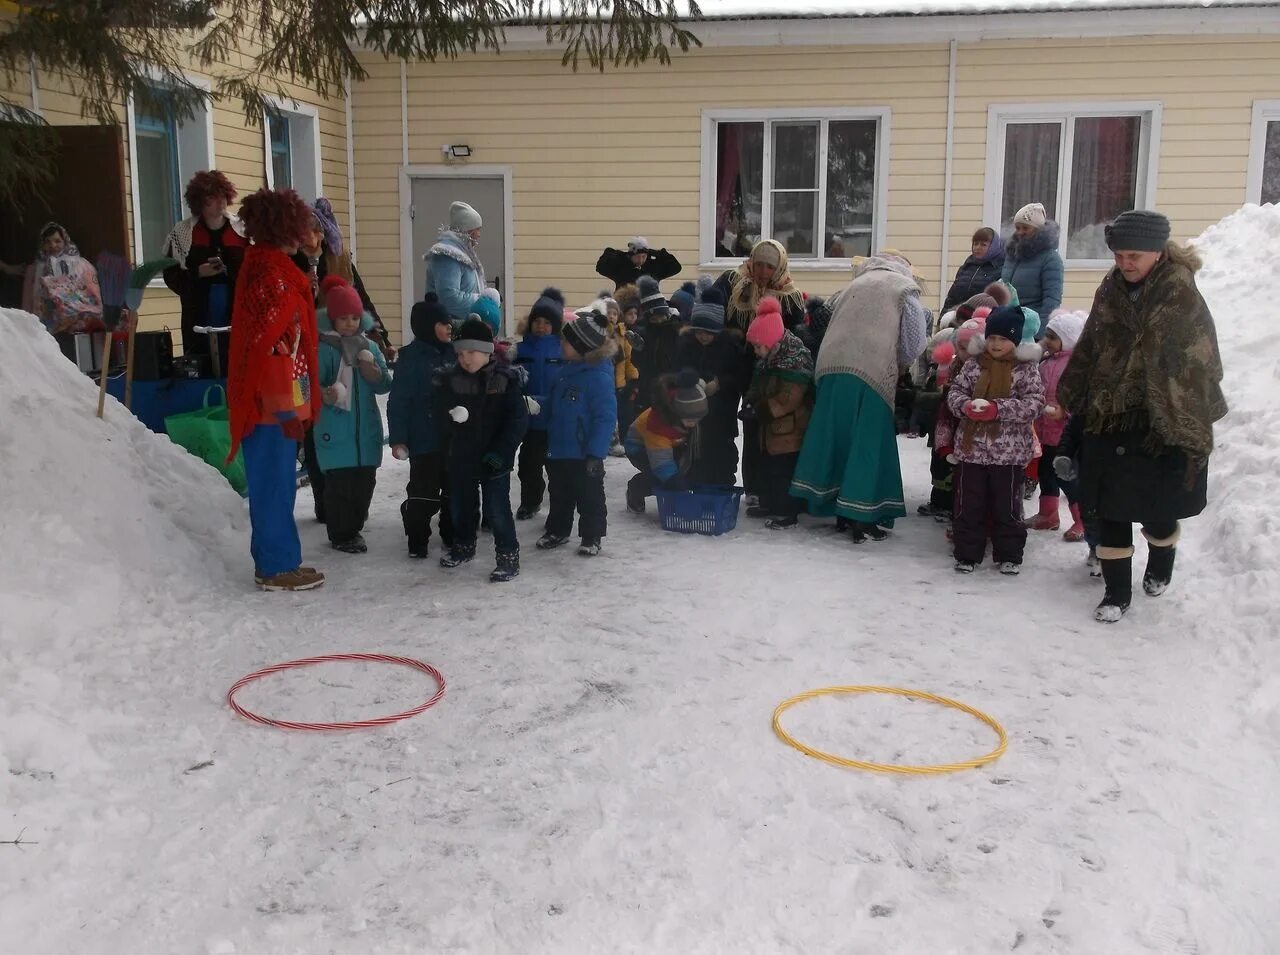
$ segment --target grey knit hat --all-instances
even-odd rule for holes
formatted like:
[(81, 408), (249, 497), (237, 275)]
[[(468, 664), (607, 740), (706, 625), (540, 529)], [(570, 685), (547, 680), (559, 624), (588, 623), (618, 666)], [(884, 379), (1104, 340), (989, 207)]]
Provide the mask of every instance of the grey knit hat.
[(684, 369), (676, 376), (674, 393), (672, 397), (672, 405), (677, 417), (681, 420), (701, 420), (708, 412), (707, 396), (697, 372), (691, 369)]
[(565, 323), (563, 327), (563, 336), (579, 355), (585, 356), (603, 346), (606, 340), (607, 330), (604, 324), (608, 318), (597, 319), (595, 312), (589, 312), (585, 314), (579, 313), (575, 320)]
[(1163, 251), (1171, 235), (1171, 227), (1169, 219), (1161, 213), (1147, 210), (1132, 210), (1121, 213), (1104, 231), (1107, 246), (1113, 251), (1134, 251), (1157, 252)]
[(670, 318), (670, 309), (666, 299), (660, 290), (658, 281), (650, 276), (642, 274), (637, 281), (637, 287), (641, 297), (641, 314), (647, 318), (656, 315), (664, 320)]
[(628, 252), (631, 254), (650, 251), (650, 247), (647, 239), (641, 236), (636, 236), (629, 240), (627, 244)]
[(689, 326), (696, 331), (703, 331), (718, 334), (724, 330), (725, 322), (725, 309), (721, 293), (715, 289), (708, 289), (703, 295), (701, 300), (693, 306)]
[(462, 201), (451, 202), (449, 226), (450, 230), (461, 233), (466, 232), (482, 227), (483, 222), (481, 216), (472, 206)]

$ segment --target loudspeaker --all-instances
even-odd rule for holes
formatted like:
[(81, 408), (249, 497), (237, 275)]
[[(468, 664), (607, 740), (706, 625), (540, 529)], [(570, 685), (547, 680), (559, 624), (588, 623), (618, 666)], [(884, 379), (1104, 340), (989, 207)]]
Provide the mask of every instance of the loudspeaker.
[(171, 332), (167, 329), (162, 331), (135, 333), (133, 373), (134, 381), (151, 381), (171, 378), (173, 371), (173, 341)]

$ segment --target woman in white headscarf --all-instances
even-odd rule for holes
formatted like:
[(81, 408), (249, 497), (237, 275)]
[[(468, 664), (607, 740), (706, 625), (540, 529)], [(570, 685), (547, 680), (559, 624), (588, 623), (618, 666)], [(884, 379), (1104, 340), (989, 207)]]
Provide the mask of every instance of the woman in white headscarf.
[(884, 527), (906, 514), (896, 436), (894, 409), (896, 385), (901, 369), (915, 361), (927, 343), (928, 312), (920, 301), (920, 288), (905, 257), (886, 251), (857, 263), (852, 282), (827, 300), (832, 315), (816, 359), (817, 400), (791, 484), (791, 495), (807, 500), (811, 515), (838, 517), (849, 523), (855, 543), (885, 539)]

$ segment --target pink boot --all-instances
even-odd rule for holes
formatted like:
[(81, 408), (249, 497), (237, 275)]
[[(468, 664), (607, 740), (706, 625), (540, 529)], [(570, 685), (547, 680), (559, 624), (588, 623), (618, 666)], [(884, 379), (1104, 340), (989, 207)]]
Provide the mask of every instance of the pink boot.
[(1039, 514), (1025, 524), (1031, 530), (1056, 531), (1059, 527), (1059, 497), (1041, 495)]
[(1072, 525), (1063, 535), (1064, 540), (1070, 542), (1079, 542), (1084, 540), (1085, 533), (1079, 504), (1071, 503), (1069, 508), (1073, 521)]

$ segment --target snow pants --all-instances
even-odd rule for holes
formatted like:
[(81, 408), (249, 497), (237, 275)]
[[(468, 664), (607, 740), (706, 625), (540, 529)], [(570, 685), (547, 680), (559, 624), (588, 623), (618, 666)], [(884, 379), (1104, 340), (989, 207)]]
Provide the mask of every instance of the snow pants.
[(548, 459), (550, 506), (545, 528), (548, 534), (567, 537), (571, 534), (575, 509), (579, 516), (579, 536), (584, 541), (599, 542), (607, 534), (607, 512), (603, 476), (593, 477), (586, 472), (586, 459)]
[(962, 462), (957, 466), (954, 481), (953, 543), (955, 560), (981, 563), (984, 557), (989, 527), (994, 562), (1022, 564), (1028, 531), (1023, 523), (1023, 496), (1024, 468), (1016, 465), (984, 465)]
[(377, 467), (368, 466), (335, 469), (325, 472), (324, 499), (328, 537), (331, 543), (340, 544), (350, 541), (364, 529), (376, 483)]
[(799, 452), (777, 455), (762, 452), (759, 461), (759, 494), (760, 504), (768, 509), (772, 515), (791, 518), (798, 516), (804, 510), (804, 502), (789, 493), (792, 479), (799, 456)]
[(410, 477), (406, 489), (406, 499), (401, 508), (402, 520), (410, 549), (425, 547), (431, 536), (430, 520), (438, 513), (440, 537), (446, 547), (451, 546), (453, 535), (452, 515), (449, 504), (448, 479), (445, 464), (445, 451), (410, 456)]
[(526, 432), (519, 451), (518, 462), (518, 475), (520, 486), (520, 508), (535, 511), (541, 506), (547, 486), (544, 474), (548, 445), (548, 432), (544, 430), (535, 430), (531, 429)]
[(475, 471), (450, 475), (450, 498), (454, 543), (464, 547), (474, 547), (477, 534), (477, 520), (482, 503), (490, 522), (496, 551), (500, 553), (517, 552), (519, 547), (515, 523), (510, 501), (510, 471), (505, 471), (495, 476), (486, 476)]
[(242, 440), (242, 446), (247, 480), (251, 527), (251, 552), (258, 576), (269, 577), (295, 570), (301, 565), (301, 545), (294, 517), (297, 477), (297, 441), (285, 436), (280, 426), (260, 424)]

